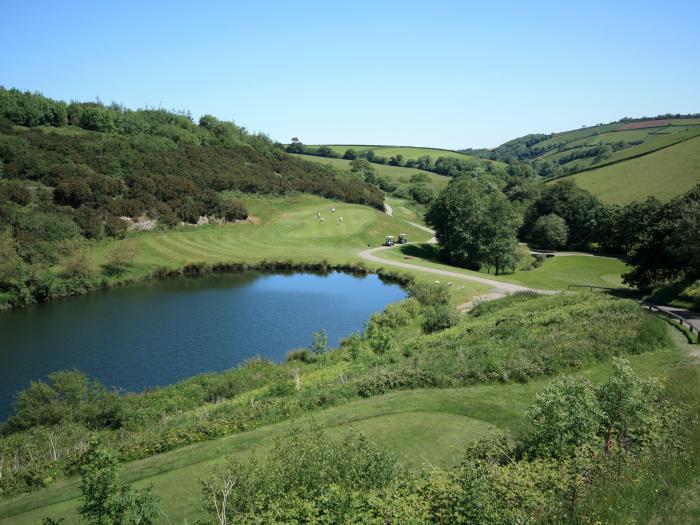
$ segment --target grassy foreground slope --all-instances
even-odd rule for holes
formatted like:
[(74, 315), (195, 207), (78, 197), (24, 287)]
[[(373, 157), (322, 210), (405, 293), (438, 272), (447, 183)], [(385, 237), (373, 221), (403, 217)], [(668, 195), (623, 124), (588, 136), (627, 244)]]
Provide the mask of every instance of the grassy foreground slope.
[(592, 170), (579, 173), (571, 176), (578, 185), (606, 201), (624, 205), (634, 200), (642, 200), (648, 196), (653, 196), (665, 201), (687, 191), (700, 181), (700, 136), (639, 157)]
[[(465, 445), (496, 425), (516, 439), (528, 431), (524, 411), (552, 378), (538, 375), (535, 369), (548, 370), (579, 369), (578, 373), (596, 382), (604, 381), (610, 373), (608, 355), (623, 351), (631, 352), (630, 361), (637, 372), (644, 375), (657, 375), (685, 360), (683, 352), (669, 344), (647, 347), (648, 335), (664, 326), (658, 324), (649, 332), (640, 324), (652, 319), (634, 305), (597, 296), (518, 298), (489, 304), (478, 315), (464, 319), (458, 327), (430, 336), (421, 336), (374, 363), (380, 356), (372, 357), (367, 363), (380, 374), (407, 366), (416, 366), (454, 380), (479, 383), (468, 386), (395, 391), (334, 406), (315, 412), (314, 417), (323, 427), (339, 432), (351, 427), (360, 429), (399, 455), (403, 462), (416, 466), (427, 464), (449, 466), (458, 461)], [(290, 431), (293, 424), (288, 421), (186, 447), (124, 465), (124, 478), (138, 487), (152, 486), (161, 497), (166, 516), (159, 523), (180, 523), (203, 518), (198, 480), (208, 476), (212, 466), (229, 453), (245, 459), (254, 450), (264, 454), (275, 437)], [(32, 525), (47, 515), (66, 518), (68, 523), (77, 522), (78, 480), (69, 478), (45, 489), (0, 501), (0, 524)], [(519, 370), (536, 375), (526, 380), (495, 375)], [(505, 317), (515, 322), (497, 324), (498, 342), (493, 342), (494, 322)], [(487, 361), (495, 368), (481, 378), (464, 374), (486, 372)], [(414, 355), (400, 357), (407, 347)], [(605, 361), (595, 364), (597, 357)], [(342, 376), (352, 378), (347, 371)]]

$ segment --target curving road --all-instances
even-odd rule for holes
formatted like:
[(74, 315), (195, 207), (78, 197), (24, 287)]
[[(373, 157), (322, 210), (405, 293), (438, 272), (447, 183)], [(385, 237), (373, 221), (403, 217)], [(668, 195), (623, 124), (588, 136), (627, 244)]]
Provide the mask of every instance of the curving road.
[[(525, 292), (530, 291), (545, 294), (552, 294), (557, 292), (546, 290), (542, 290), (534, 289), (519, 285), (499, 281), (483, 277), (464, 274), (452, 271), (420, 266), (404, 262), (385, 259), (374, 254), (382, 251), (392, 249), (391, 247), (382, 246), (360, 251), (359, 256), (367, 260), (387, 266), (419, 271), (451, 278), (476, 282), (493, 287), (492, 294), (488, 294), (490, 299), (516, 292)], [(417, 228), (432, 234), (434, 236), (427, 242), (436, 244), (435, 231), (423, 225), (404, 220), (407, 223)], [(385, 210), (388, 215), (392, 215), (393, 211), (392, 207), (385, 202)]]

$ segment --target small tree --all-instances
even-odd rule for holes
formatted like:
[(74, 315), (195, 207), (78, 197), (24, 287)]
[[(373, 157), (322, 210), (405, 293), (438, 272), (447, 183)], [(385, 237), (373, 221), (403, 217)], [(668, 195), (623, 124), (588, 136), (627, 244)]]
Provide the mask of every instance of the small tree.
[(81, 476), (81, 484), (82, 502), (79, 510), (82, 517), (91, 524), (98, 525), (105, 525), (113, 523), (119, 512), (118, 498), (120, 489), (117, 470), (118, 460), (113, 453), (93, 442), (81, 458), (79, 466), (79, 472)]
[(328, 348), (328, 339), (326, 330), (324, 329), (313, 333), (313, 339), (311, 349), (313, 353), (318, 354), (325, 352)]
[(549, 214), (538, 218), (533, 228), (532, 235), (533, 242), (539, 247), (547, 249), (556, 249), (567, 244), (568, 236), (568, 228), (565, 221), (559, 216), (555, 214)]
[(136, 252), (136, 247), (133, 243), (123, 242), (117, 244), (110, 252), (107, 257), (107, 261), (103, 266), (106, 272), (113, 275), (119, 274), (125, 271), (133, 262)]
[(352, 149), (347, 149), (343, 156), (343, 158), (348, 160), (352, 160), (357, 158), (357, 153)]
[(92, 525), (152, 525), (160, 515), (160, 502), (158, 497), (151, 492), (151, 488), (135, 491), (128, 486), (121, 484), (117, 470), (118, 461), (114, 453), (93, 441), (81, 458), (78, 470), (81, 476), (81, 484), (82, 502), (79, 510), (82, 517)]

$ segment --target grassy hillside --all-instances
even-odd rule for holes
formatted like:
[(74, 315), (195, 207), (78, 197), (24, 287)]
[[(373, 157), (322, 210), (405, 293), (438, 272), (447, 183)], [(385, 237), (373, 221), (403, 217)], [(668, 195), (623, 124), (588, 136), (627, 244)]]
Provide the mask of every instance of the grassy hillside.
[(700, 137), (691, 139), (637, 158), (569, 176), (579, 185), (605, 201), (622, 204), (637, 200), (642, 200), (648, 196), (654, 196), (665, 201), (687, 191), (700, 181)]
[[(416, 160), (422, 156), (431, 156), (434, 160), (440, 157), (446, 157), (464, 159), (468, 159), (472, 157), (456, 151), (434, 148), (428, 148), (405, 146), (365, 145), (325, 145), (341, 156), (349, 149), (353, 149), (358, 155), (363, 155), (370, 151), (374, 151), (375, 155), (389, 158), (398, 154), (403, 155), (404, 160)], [(318, 144), (311, 147), (318, 147)]]
[[(393, 166), (382, 164), (371, 164), (372, 167), (378, 175), (386, 177), (391, 180), (401, 188), (405, 188), (409, 185), (411, 176), (418, 174), (428, 178), (431, 185), (439, 189), (444, 188), (450, 180), (449, 177), (426, 171), (415, 168)], [(337, 169), (346, 170), (350, 169), (350, 161), (344, 159), (328, 158), (309, 155), (291, 154), (294, 156), (312, 162), (323, 165), (330, 166)]]
[(493, 150), (464, 150), (487, 158), (501, 160), (516, 160), (531, 162), (535, 172), (545, 178), (559, 178), (571, 176), (581, 185), (605, 201), (623, 204), (653, 196), (666, 200), (683, 193), (700, 180), (699, 154), (700, 118), (668, 118), (660, 117), (655, 119), (642, 119), (609, 123), (548, 135), (529, 135), (507, 142)]
[[(276, 390), (270, 399), (261, 389), (253, 393), (262, 407), (268, 400), (293, 404), (310, 388), (334, 399), (328, 406), (313, 410), (317, 423), (337, 434), (349, 428), (359, 429), (397, 454), (402, 463), (420, 468), (425, 465), (450, 466), (459, 461), (461, 449), (496, 426), (513, 438), (520, 438), (529, 430), (524, 411), (550, 382), (552, 370), (569, 369), (597, 383), (606, 380), (610, 373), (609, 355), (625, 349), (635, 370), (642, 375), (659, 374), (685, 360), (684, 354), (655, 332), (665, 327), (645, 314), (634, 303), (620, 302), (598, 295), (548, 297), (516, 297), (491, 304), (463, 320), (458, 326), (436, 334), (403, 338), (400, 346), (385, 354), (361, 353), (357, 361), (348, 360), (346, 348), (329, 353), (316, 368), (326, 370), (321, 379), (313, 380), (302, 363), (303, 392)], [(166, 516), (158, 523), (179, 523), (203, 518), (199, 481), (209, 475), (213, 466), (231, 452), (241, 459), (268, 451), (276, 437), (284, 436), (293, 428), (289, 420), (206, 441), (125, 464), (123, 478), (140, 488), (151, 485), (161, 499)], [(46, 515), (66, 518), (68, 523), (77, 522), (78, 480), (71, 478), (31, 493), (0, 500), (0, 524), (33, 525)], [(343, 400), (341, 392), (356, 384), (373, 385), (384, 376), (400, 378), (401, 370), (415, 367), (439, 379), (442, 388), (416, 388), (408, 385), (388, 386), (364, 399)], [(202, 426), (216, 419), (228, 419), (236, 398), (192, 412), (190, 417)], [(249, 395), (242, 393), (240, 402), (249, 406)], [(644, 324), (651, 321), (654, 326), (649, 332)], [(530, 374), (527, 380), (517, 375)]]

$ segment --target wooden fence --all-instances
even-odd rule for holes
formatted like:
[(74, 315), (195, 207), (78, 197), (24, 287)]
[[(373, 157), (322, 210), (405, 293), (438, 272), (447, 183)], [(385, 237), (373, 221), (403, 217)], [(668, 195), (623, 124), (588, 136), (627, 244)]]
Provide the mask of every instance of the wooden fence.
[(696, 335), (697, 342), (700, 343), (700, 330), (693, 324), (687, 319), (670, 311), (668, 311), (652, 303), (642, 302), (642, 307), (651, 311), (657, 312), (667, 316), (670, 318), (678, 321), (680, 325), (686, 327), (691, 333)]

